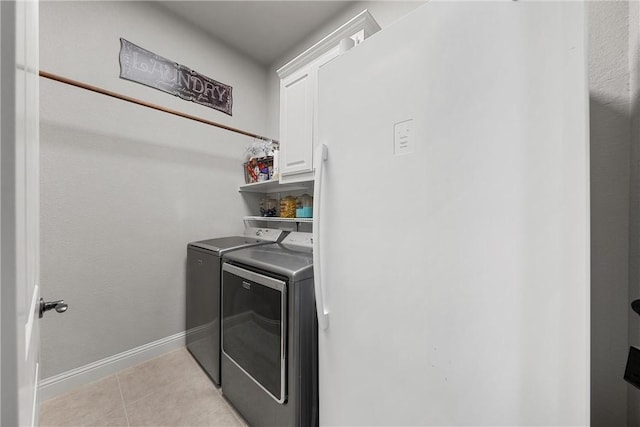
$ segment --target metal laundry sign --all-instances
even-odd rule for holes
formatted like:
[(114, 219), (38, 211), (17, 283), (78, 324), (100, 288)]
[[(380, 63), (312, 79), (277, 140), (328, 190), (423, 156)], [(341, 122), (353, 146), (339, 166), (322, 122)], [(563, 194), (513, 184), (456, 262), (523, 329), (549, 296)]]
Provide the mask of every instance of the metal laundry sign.
[(178, 63), (171, 61), (142, 48), (120, 37), (121, 46), (119, 58), (120, 62), (120, 78), (140, 83), (202, 105), (219, 110), (232, 116), (232, 87), (214, 80)]

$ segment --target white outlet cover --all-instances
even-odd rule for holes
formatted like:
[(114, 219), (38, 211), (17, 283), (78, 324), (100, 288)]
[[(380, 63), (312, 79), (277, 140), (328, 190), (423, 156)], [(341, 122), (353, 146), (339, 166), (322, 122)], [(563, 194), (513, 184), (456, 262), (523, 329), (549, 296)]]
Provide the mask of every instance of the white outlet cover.
[(398, 156), (413, 153), (413, 137), (412, 133), (413, 127), (413, 119), (403, 121), (394, 124), (394, 155)]

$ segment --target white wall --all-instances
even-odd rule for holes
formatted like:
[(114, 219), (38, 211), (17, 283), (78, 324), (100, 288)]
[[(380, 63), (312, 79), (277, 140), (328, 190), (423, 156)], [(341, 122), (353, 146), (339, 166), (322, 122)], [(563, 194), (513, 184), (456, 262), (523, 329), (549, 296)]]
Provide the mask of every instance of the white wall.
[(637, 203), (638, 173), (629, 167), (632, 150), (638, 151), (637, 141), (632, 145), (630, 112), (631, 113), (630, 81), (637, 77), (637, 51), (630, 55), (629, 48), (630, 37), (634, 31), (637, 39), (638, 20), (630, 22), (630, 5), (634, 2), (588, 2), (591, 159), (592, 307), (591, 393), (592, 401), (591, 417), (593, 426), (610, 426), (639, 425), (631, 418), (627, 419), (627, 408), (632, 408), (634, 404), (628, 393), (637, 393), (622, 380), (628, 351), (630, 315), (629, 283), (638, 283), (637, 263), (633, 254), (639, 251), (630, 236), (630, 231), (637, 227), (639, 209), (633, 205)]
[[(241, 216), (249, 213), (236, 188), (243, 178), (240, 164), (249, 138), (41, 78), (41, 223), (42, 295), (49, 299), (65, 299), (70, 307), (66, 315), (49, 314), (42, 323), (42, 379), (174, 334), (184, 330), (186, 245), (189, 241), (242, 232)], [(123, 2), (42, 2), (41, 7), (41, 69), (263, 135), (266, 128), (266, 70), (188, 25), (153, 3)], [(234, 87), (234, 117), (119, 78), (119, 41), (120, 37)]]
[(268, 122), (267, 133), (277, 140), (279, 136), (279, 85), (280, 81), (277, 74), (278, 69), (348, 21), (362, 11), (368, 9), (374, 18), (383, 29), (424, 3), (423, 1), (359, 1), (342, 11), (320, 28), (307, 37), (269, 67), (268, 74)]

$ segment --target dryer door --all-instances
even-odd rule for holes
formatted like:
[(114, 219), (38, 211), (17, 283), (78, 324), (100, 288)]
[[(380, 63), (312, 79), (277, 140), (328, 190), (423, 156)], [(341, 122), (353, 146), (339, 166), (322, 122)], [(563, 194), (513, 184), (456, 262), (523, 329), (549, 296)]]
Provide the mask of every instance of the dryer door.
[(287, 296), (286, 282), (224, 263), (222, 285), (222, 351), (227, 357), (274, 399), (279, 403), (286, 402), (286, 388)]

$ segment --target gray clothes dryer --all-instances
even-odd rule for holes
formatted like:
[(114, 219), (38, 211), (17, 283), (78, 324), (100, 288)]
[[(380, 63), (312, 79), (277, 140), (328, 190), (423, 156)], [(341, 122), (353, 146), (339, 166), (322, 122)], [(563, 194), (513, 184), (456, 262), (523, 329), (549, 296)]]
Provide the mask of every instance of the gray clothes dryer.
[(310, 233), (292, 232), (281, 243), (248, 248), (223, 255), (222, 282), (222, 393), (252, 427), (275, 426), (306, 427), (318, 425), (317, 323), (315, 305), (311, 237)]
[(216, 385), (220, 385), (220, 291), (222, 255), (228, 252), (248, 247), (269, 244), (277, 241), (284, 233), (280, 230), (254, 228), (248, 227), (245, 231), (244, 236), (223, 237), (189, 243), (187, 247), (186, 309), (186, 342), (187, 348)]

